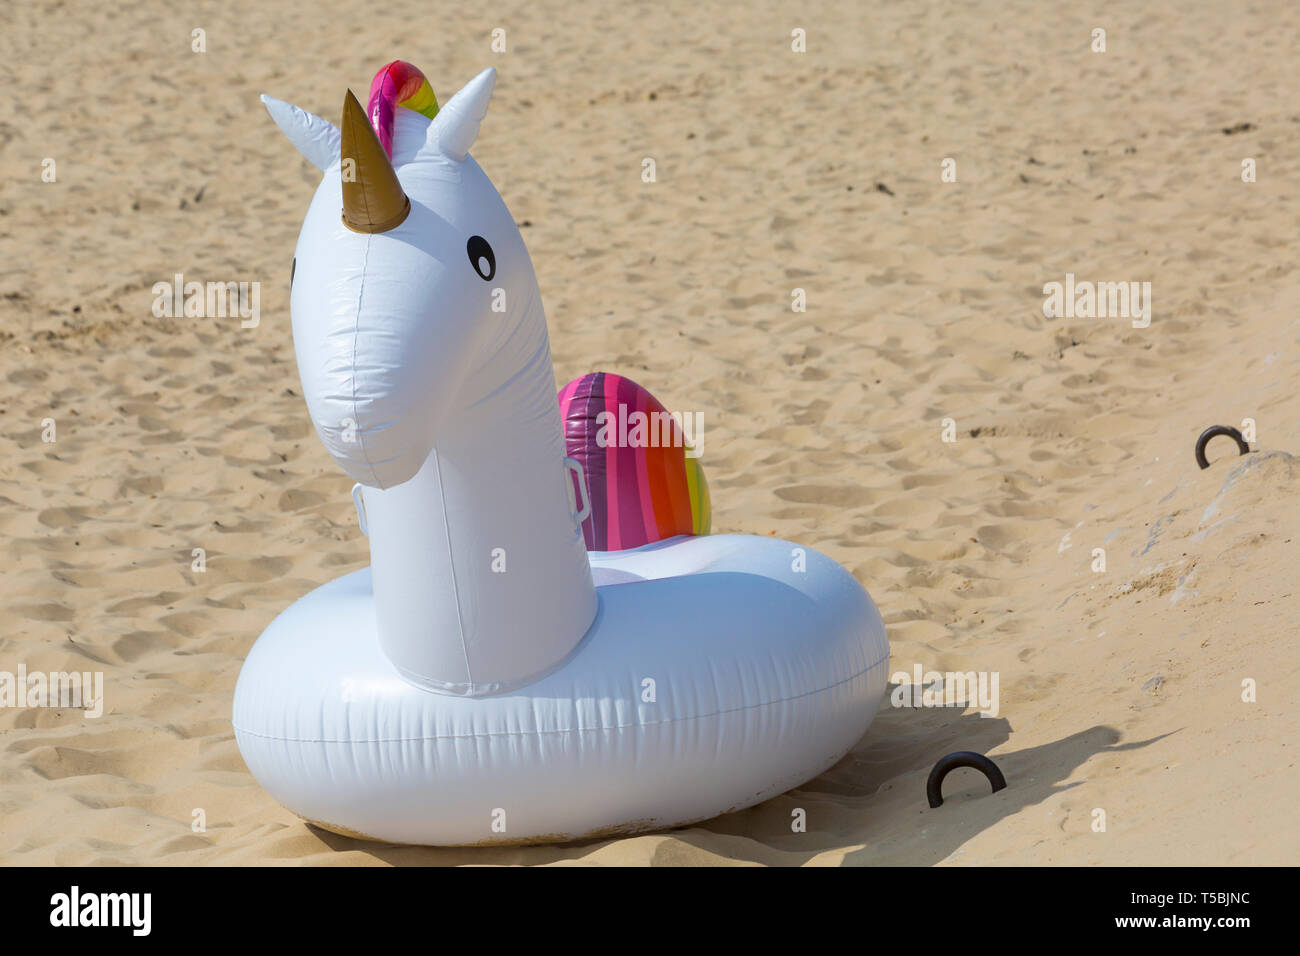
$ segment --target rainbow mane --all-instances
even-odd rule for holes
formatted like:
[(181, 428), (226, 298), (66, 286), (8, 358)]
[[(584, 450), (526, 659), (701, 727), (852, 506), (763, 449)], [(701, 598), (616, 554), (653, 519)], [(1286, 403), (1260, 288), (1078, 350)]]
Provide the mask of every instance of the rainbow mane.
[(391, 161), (393, 151), (392, 140), (395, 109), (399, 106), (405, 107), (432, 119), (436, 116), (439, 108), (434, 92), (424, 74), (414, 65), (404, 61), (396, 60), (382, 67), (373, 78), (370, 88), (368, 103), (368, 116), (377, 136)]

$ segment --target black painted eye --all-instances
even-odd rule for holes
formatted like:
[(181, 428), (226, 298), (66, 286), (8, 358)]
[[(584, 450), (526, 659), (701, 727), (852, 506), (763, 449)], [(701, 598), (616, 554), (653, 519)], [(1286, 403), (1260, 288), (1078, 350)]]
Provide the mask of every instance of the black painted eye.
[(474, 235), (467, 241), (467, 253), (470, 261), (477, 273), (486, 281), (490, 281), (495, 275), (496, 265), (494, 253), (488, 242), (480, 236)]

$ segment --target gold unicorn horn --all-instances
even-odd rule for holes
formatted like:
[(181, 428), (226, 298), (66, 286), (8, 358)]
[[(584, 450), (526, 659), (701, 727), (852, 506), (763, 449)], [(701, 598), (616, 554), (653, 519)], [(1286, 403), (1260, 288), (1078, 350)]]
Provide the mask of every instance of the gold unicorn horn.
[(410, 211), (410, 201), (404, 192), (393, 167), (363, 109), (349, 89), (345, 99), (340, 127), (341, 133), (342, 220), (346, 227), (358, 233), (383, 233), (395, 228), (405, 220)]

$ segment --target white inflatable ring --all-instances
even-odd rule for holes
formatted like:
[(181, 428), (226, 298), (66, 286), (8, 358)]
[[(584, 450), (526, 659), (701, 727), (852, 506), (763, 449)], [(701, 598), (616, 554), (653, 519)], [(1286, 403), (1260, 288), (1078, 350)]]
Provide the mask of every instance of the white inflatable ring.
[[(626, 581), (598, 586), (601, 614), (640, 623), (621, 632), (594, 627), (564, 665), (521, 691), (477, 699), (432, 693), (405, 682), (378, 648), (368, 568), (312, 591), (277, 618), (250, 653), (237, 688), (234, 720), (238, 744), (249, 768), (271, 795), (306, 819), (333, 831), (393, 842), (447, 845), (565, 841), (681, 825), (749, 806), (804, 782), (837, 762), (865, 733), (886, 684), (888, 647), (879, 615), (856, 580), (832, 561), (809, 550), (806, 573), (791, 572), (793, 545), (773, 539), (722, 535), (672, 540), (633, 551), (591, 555), (597, 578)], [(665, 609), (674, 609), (674, 625), (663, 627)]]

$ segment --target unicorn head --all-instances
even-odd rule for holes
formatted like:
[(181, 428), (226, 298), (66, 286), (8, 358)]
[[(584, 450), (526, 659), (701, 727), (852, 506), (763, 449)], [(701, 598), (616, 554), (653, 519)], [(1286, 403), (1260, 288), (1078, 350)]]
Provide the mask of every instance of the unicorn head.
[[(285, 135), (324, 175), (303, 224), (295, 254), (291, 296), (293, 338), (307, 405), (322, 442), (349, 476), (366, 486), (388, 488), (411, 479), (429, 456), (448, 417), (475, 399), (474, 388), (490, 389), (546, 337), (532, 264), (514, 221), (494, 186), (469, 154), (492, 93), (497, 71), (485, 69), (439, 109), (423, 73), (400, 61), (382, 69), (372, 85), (369, 117), (349, 90), (339, 126), (269, 96), (261, 98)], [(520, 326), (528, 321), (534, 328), (520, 335)]]
[(404, 678), (430, 690), (475, 696), (503, 692), (555, 667), (575, 647), (594, 619), (598, 603), (571, 484), (541, 299), (523, 239), (496, 189), (468, 153), (488, 106), (496, 71), (486, 69), (439, 109), (423, 75), (405, 63), (386, 66), (372, 86), (369, 116), (349, 92), (339, 127), (267, 96), (262, 99), (289, 140), (325, 174), (305, 219), (296, 249), (291, 298), (294, 347), (309, 413), (329, 453), (365, 491), (355, 493), (368, 531), (378, 638), (384, 652)]

